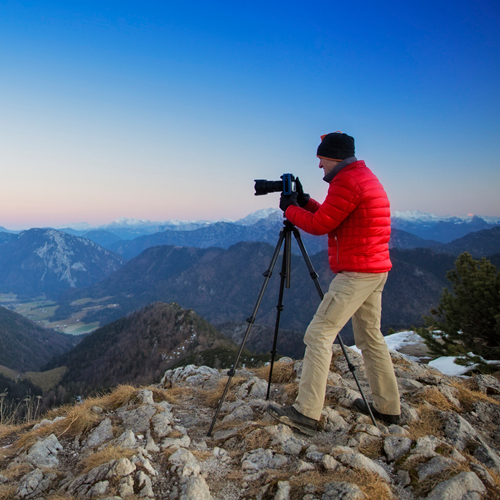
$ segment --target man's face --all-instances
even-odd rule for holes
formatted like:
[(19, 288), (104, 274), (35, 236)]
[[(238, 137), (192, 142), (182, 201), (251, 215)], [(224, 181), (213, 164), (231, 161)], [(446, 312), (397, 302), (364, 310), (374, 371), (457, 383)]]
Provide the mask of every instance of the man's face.
[(320, 162), (319, 163), (319, 168), (323, 168), (325, 177), (329, 172), (331, 172), (336, 165), (341, 162), (339, 162), (334, 160), (323, 158), (319, 158)]

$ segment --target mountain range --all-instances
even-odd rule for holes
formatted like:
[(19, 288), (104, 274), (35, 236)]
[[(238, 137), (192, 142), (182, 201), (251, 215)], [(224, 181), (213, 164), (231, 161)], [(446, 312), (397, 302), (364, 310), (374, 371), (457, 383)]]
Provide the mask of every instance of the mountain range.
[(55, 356), (62, 354), (78, 344), (80, 338), (40, 327), (22, 316), (3, 307), (0, 307), (0, 365), (20, 372), (33, 371), (38, 371)]
[(68, 288), (79, 287), (85, 287), (101, 280), (121, 267), (124, 261), (121, 257), (98, 245), (88, 239), (74, 236), (51, 229), (30, 229), (12, 237), (12, 235), (0, 244), (0, 293), (14, 293), (21, 296), (34, 297), (44, 293), (48, 296), (54, 296)]

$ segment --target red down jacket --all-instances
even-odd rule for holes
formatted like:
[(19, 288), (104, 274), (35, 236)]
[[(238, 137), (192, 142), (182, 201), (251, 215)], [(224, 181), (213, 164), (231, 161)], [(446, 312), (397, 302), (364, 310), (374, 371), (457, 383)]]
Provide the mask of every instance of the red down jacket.
[(330, 183), (327, 196), (322, 205), (311, 198), (305, 207), (289, 206), (285, 213), (286, 218), (299, 228), (311, 234), (318, 235), (328, 234), (328, 250), (330, 267), (334, 273), (347, 272), (380, 273), (389, 271), (392, 266), (390, 259), (388, 245), (391, 233), (390, 220), (390, 205), (386, 192), (378, 179), (363, 161), (355, 161), (341, 170)]

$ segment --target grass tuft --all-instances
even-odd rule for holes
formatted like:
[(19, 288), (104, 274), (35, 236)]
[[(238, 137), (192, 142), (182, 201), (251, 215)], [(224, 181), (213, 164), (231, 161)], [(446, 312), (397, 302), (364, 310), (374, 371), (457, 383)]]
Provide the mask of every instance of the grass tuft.
[(124, 448), (120, 446), (108, 446), (108, 447), (100, 451), (93, 453), (81, 461), (81, 464), (83, 468), (83, 473), (87, 473), (91, 470), (101, 465), (109, 462), (112, 460), (118, 460), (121, 458), (126, 458), (130, 459), (136, 452), (133, 450), (128, 448)]
[[(275, 363), (273, 367), (272, 383), (277, 384), (285, 384), (293, 382), (296, 380), (296, 373), (294, 369), (294, 363)], [(266, 365), (252, 370), (256, 376), (267, 381), (269, 380), (270, 365)]]
[(458, 391), (457, 397), (462, 405), (465, 411), (472, 411), (474, 408), (474, 403), (480, 401), (497, 405), (500, 405), (500, 402), (493, 398), (482, 393), (472, 379), (462, 380), (451, 383)]

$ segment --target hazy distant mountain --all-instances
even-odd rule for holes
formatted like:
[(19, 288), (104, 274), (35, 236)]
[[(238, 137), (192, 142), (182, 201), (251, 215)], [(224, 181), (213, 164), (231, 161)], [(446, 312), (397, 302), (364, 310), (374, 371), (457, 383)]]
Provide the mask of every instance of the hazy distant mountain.
[(109, 231), (103, 230), (93, 230), (83, 233), (81, 236), (90, 240), (104, 248), (108, 248), (109, 246), (122, 240), (119, 236)]
[(463, 237), (444, 245), (438, 246), (439, 251), (457, 255), (464, 252), (470, 253), (474, 258), (487, 257), (494, 254), (500, 253), (500, 227), (496, 227), (492, 228), (470, 233)]
[[(278, 218), (273, 212), (269, 217), (251, 225), (240, 225), (236, 223), (222, 222), (215, 223), (199, 229), (186, 231), (178, 230), (167, 230), (146, 236), (139, 237), (130, 241), (120, 241), (107, 247), (127, 259), (137, 256), (147, 248), (158, 245), (171, 245), (203, 248), (214, 247), (227, 248), (241, 241), (254, 241), (265, 242), (275, 245), (278, 241), (279, 235), (283, 225), (283, 218), (281, 214)], [(301, 232), (302, 239), (309, 254), (313, 254), (327, 248), (327, 237), (318, 237)], [(293, 252), (299, 254), (300, 250), (293, 240)]]
[(11, 241), (17, 238), (17, 235), (13, 233), (1, 232), (0, 233), (0, 245)]
[(177, 304), (154, 303), (132, 314), (95, 331), (82, 340), (80, 344), (65, 354), (51, 361), (47, 369), (63, 366), (69, 368), (60, 384), (69, 389), (75, 394), (85, 394), (92, 390), (100, 390), (122, 383), (147, 385), (160, 379), (166, 369), (177, 364), (187, 357), (201, 355), (209, 351), (221, 352), (230, 350), (232, 355), (236, 354), (236, 345), (220, 333), (211, 325), (192, 311), (183, 309)]
[(483, 218), (477, 216), (463, 217), (439, 217), (435, 215), (416, 211), (411, 212), (395, 212), (391, 218), (393, 228), (400, 229), (416, 235), (424, 239), (431, 240), (436, 240), (443, 243), (448, 243), (454, 240), (462, 237), (469, 233), (485, 229), (489, 229), (500, 225), (500, 218), (488, 218), (488, 222)]
[(415, 235), (397, 228), (391, 228), (391, 236), (389, 244), (389, 248), (411, 249), (416, 248), (427, 248), (437, 246), (442, 244), (437, 241), (423, 239)]
[(20, 233), (17, 237), (0, 246), (0, 293), (7, 293), (11, 292), (24, 296), (35, 296), (45, 293), (52, 296), (72, 287), (84, 287), (101, 280), (121, 267), (123, 263), (122, 258), (87, 239), (77, 237), (51, 229), (32, 229)]
[(20, 315), (0, 306), (0, 364), (19, 372), (38, 371), (55, 356), (60, 355), (74, 347), (80, 341), (79, 337), (64, 334), (42, 328)]

